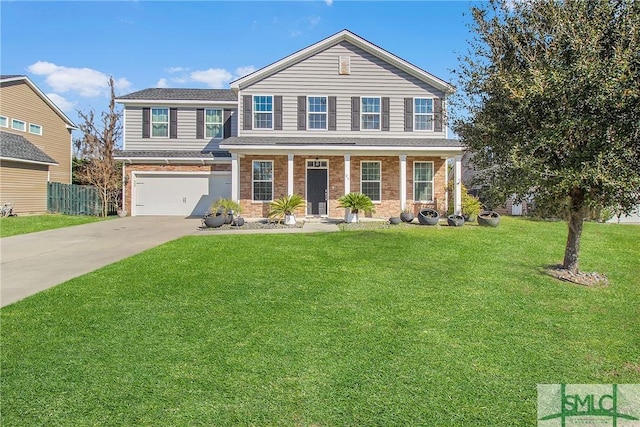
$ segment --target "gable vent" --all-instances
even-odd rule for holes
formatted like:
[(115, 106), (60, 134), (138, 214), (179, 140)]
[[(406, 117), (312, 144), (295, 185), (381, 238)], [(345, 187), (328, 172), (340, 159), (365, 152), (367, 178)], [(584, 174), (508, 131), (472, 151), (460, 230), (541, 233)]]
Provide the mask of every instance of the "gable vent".
[(350, 56), (339, 56), (339, 75), (349, 75), (350, 73)]

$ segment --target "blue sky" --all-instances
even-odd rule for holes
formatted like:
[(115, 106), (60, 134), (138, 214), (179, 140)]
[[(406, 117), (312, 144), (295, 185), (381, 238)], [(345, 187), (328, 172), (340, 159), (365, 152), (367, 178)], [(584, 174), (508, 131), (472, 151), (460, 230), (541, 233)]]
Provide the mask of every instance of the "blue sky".
[(458, 56), (466, 51), (466, 40), (470, 37), (467, 25), (471, 3), (467, 1), (412, 1), (408, 2), (319, 0), (315, 1), (235, 1), (161, 2), (139, 1), (32, 2), (3, 0), (0, 4), (1, 32), (0, 73), (5, 74), (25, 74), (73, 120), (78, 121), (76, 109), (104, 111), (108, 105), (107, 78), (115, 78), (117, 96), (151, 87), (227, 88), (229, 82), (317, 42), (343, 29), (347, 29), (442, 79), (455, 83), (450, 70), (456, 68)]

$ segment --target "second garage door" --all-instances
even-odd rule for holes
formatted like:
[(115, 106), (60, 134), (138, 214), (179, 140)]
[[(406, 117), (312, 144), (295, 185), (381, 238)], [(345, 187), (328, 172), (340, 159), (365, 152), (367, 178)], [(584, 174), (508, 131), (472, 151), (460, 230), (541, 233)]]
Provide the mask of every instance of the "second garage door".
[(227, 198), (231, 196), (231, 172), (215, 172), (206, 174), (194, 173), (166, 173), (162, 174), (142, 173), (136, 173), (134, 183), (134, 192), (135, 208), (134, 215), (163, 215), (188, 216), (202, 216), (214, 201), (220, 198)]

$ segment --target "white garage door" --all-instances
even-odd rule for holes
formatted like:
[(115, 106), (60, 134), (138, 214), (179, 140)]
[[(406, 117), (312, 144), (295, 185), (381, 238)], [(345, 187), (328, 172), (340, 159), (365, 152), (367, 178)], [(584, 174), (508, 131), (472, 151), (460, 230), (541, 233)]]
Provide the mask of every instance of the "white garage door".
[(134, 183), (135, 215), (163, 215), (188, 216), (202, 216), (214, 201), (220, 198), (227, 198), (231, 196), (231, 173), (224, 172), (222, 173), (192, 174), (182, 173), (150, 174), (137, 173)]

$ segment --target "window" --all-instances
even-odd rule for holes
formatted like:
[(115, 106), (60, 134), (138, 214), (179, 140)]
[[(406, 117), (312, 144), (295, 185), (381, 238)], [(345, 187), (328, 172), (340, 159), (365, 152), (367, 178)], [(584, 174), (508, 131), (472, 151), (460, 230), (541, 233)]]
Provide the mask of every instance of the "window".
[(3, 127), (8, 127), (8, 118), (4, 116), (0, 116), (0, 126)]
[(361, 192), (370, 197), (372, 201), (381, 201), (381, 165), (379, 161), (363, 161), (361, 164)]
[(273, 129), (273, 96), (253, 96), (254, 128), (257, 129)]
[(308, 129), (314, 129), (327, 130), (327, 97), (310, 96), (308, 99)]
[(12, 119), (11, 125), (12, 129), (23, 131), (26, 131), (26, 123), (23, 121), (15, 119)]
[(31, 133), (37, 135), (42, 135), (42, 126), (35, 124), (30, 123), (29, 126), (29, 133)]
[(165, 108), (151, 108), (151, 137), (169, 137), (169, 109)]
[(205, 109), (205, 134), (206, 138), (223, 138), (223, 111), (220, 109)]
[(414, 199), (417, 201), (429, 202), (433, 201), (433, 162), (413, 162), (414, 170)]
[(273, 197), (273, 161), (253, 161), (252, 187), (253, 197), (253, 201), (271, 201)]
[(432, 131), (434, 122), (433, 105), (433, 99), (427, 98), (414, 98), (414, 130), (423, 130)]
[(361, 97), (361, 129), (378, 130), (380, 129), (380, 97)]

